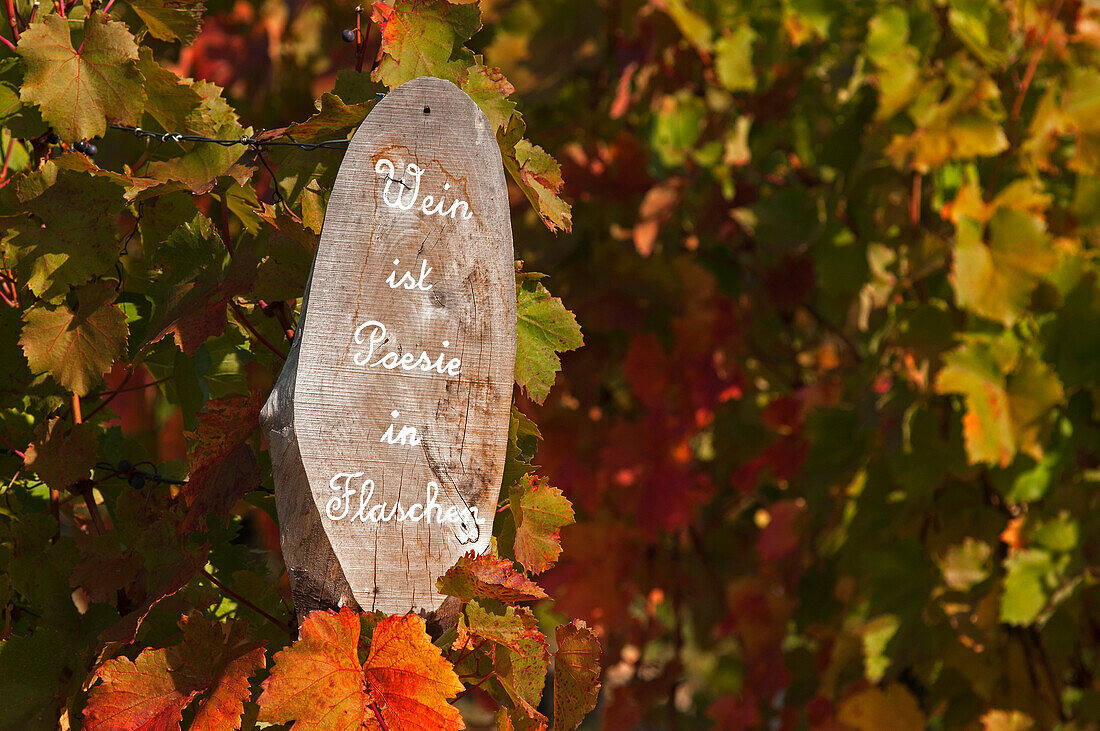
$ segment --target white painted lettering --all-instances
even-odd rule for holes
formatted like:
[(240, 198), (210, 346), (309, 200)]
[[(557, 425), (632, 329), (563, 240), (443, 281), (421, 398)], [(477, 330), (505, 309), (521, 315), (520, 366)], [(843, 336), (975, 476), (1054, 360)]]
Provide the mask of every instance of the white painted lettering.
[[(376, 161), (375, 172), (385, 179), (382, 195), (383, 203), (388, 207), (403, 210), (411, 210), (416, 204), (420, 194), (421, 178), (425, 170), (414, 163), (407, 164), (401, 180), (394, 179), (396, 169), (393, 162), (386, 158), (381, 158)], [(417, 208), (422, 215), (447, 216), (467, 220), (473, 217), (468, 202), (460, 199), (454, 200), (444, 212), (444, 196), (440, 196), (438, 202), (433, 195), (425, 195)], [(391, 198), (390, 189), (395, 184), (399, 189)], [(451, 187), (450, 183), (446, 183), (443, 191), (448, 191)], [(412, 185), (405, 181), (411, 177)], [(405, 200), (406, 190), (409, 197)]]

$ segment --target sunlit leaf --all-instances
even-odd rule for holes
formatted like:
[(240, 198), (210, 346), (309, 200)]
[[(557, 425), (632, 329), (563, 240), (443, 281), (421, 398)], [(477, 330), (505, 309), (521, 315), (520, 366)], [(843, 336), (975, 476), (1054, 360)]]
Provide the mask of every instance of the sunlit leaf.
[(74, 141), (104, 134), (108, 122), (135, 124), (139, 122), (146, 95), (142, 77), (137, 68), (138, 47), (124, 24), (112, 20), (104, 12), (92, 12), (83, 22), (83, 38), (76, 49), (72, 44), (70, 22), (60, 15), (51, 13), (22, 33), (18, 48), (28, 70), (21, 93), (22, 100), (38, 105), (45, 121), (65, 140)]
[(424, 621), (415, 615), (388, 617), (375, 625), (366, 662), (360, 663), (358, 656), (360, 616), (346, 608), (337, 613), (313, 611), (302, 624), (299, 641), (275, 655), (275, 663), (259, 700), (261, 721), (295, 722), (292, 728), (382, 729), (375, 712), (380, 712), (388, 728), (419, 731), (454, 730), (465, 728), (458, 711), (446, 701), (462, 690), (462, 684), (426, 634)]
[(545, 400), (561, 366), (558, 353), (578, 348), (584, 343), (581, 331), (574, 315), (566, 309), (559, 298), (552, 297), (546, 288), (538, 281), (525, 280), (519, 283), (517, 297), (518, 334), (515, 375), (516, 383), (525, 390), (532, 399), (540, 403)]
[(41, 305), (30, 310), (27, 314), (20, 341), (31, 370), (37, 373), (48, 372), (63, 386), (80, 395), (89, 393), (125, 352), (128, 331), (125, 315), (113, 302), (117, 294), (108, 281), (84, 287), (78, 291), (75, 312), (63, 306), (56, 309)]
[(581, 621), (575, 620), (556, 629), (558, 649), (554, 656), (554, 731), (569, 731), (577, 727), (587, 714), (595, 707), (600, 687), (600, 664), (601, 647), (596, 634)]

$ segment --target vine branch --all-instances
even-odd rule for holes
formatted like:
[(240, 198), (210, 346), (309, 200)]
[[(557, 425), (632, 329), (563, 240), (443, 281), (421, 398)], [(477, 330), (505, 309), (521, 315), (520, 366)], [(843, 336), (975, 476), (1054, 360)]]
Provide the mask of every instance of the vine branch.
[(291, 636), (295, 634), (288, 625), (262, 609), (229, 587), (214, 576), (205, 567), (199, 570), (208, 580), (226, 594), (242, 604), (248, 607)]

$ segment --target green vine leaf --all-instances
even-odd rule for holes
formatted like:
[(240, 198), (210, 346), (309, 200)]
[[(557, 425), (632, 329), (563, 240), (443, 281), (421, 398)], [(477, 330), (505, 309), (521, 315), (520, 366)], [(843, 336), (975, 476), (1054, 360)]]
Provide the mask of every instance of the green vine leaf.
[(22, 100), (38, 106), (44, 119), (63, 140), (73, 141), (104, 135), (108, 123), (138, 124), (147, 94), (137, 65), (138, 47), (124, 24), (113, 20), (105, 13), (97, 11), (89, 14), (84, 21), (82, 42), (74, 49), (69, 20), (57, 14), (50, 14), (24, 31), (17, 48), (24, 61), (26, 73), (21, 93)]
[(583, 345), (583, 337), (575, 316), (538, 281), (527, 278), (518, 283), (517, 306), (518, 330), (515, 381), (538, 404), (545, 400), (561, 366), (558, 353), (573, 350)]
[(473, 60), (472, 54), (461, 45), (480, 28), (480, 14), (477, 5), (459, 5), (429, 0), (396, 0), (392, 3), (373, 2), (371, 20), (381, 26), (380, 62), (370, 77), (392, 89), (420, 76), (430, 76), (446, 79), (457, 83)]
[(516, 531), (514, 549), (516, 559), (531, 573), (541, 573), (553, 565), (561, 554), (561, 546), (559, 532), (561, 528), (574, 522), (574, 513), (571, 504), (558, 488), (550, 486), (548, 479), (525, 474), (509, 491), (509, 505), (515, 521)]
[(564, 184), (559, 163), (540, 147), (529, 142), (525, 139), (521, 139), (516, 144), (512, 153), (503, 155), (505, 167), (519, 186), (546, 226), (552, 231), (571, 231), (572, 225), (571, 207), (560, 196)]
[(64, 387), (81, 396), (88, 394), (125, 352), (128, 330), (125, 313), (113, 302), (117, 294), (109, 282), (100, 282), (77, 290), (77, 306), (74, 312), (65, 306), (54, 309), (42, 304), (28, 311), (20, 341), (31, 370), (36, 373), (48, 372)]
[(202, 0), (129, 0), (128, 4), (145, 23), (152, 36), (163, 41), (179, 41), (186, 44), (194, 41), (199, 32), (205, 7)]

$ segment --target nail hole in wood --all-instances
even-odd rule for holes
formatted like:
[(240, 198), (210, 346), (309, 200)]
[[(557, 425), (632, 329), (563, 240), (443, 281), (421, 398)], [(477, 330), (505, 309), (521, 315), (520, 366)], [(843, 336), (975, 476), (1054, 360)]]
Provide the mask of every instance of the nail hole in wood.
[(425, 115), (430, 114), (430, 108), (427, 106), (425, 106), (423, 110), (423, 112)]

